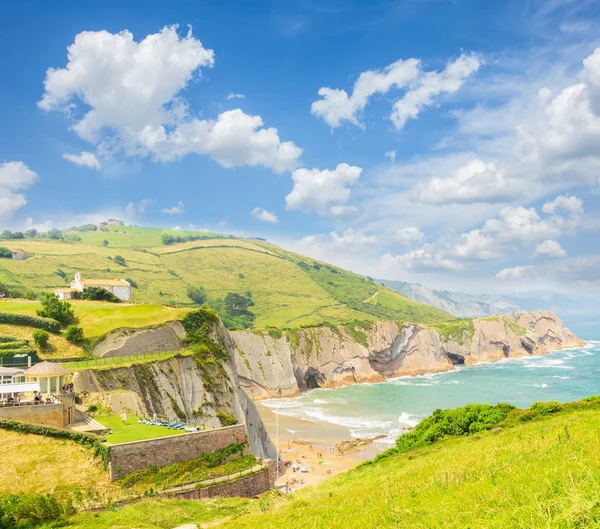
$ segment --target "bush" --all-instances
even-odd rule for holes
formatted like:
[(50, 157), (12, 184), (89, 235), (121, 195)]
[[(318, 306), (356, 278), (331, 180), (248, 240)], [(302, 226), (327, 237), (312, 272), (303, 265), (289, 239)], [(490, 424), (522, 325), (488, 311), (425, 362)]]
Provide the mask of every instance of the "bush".
[(86, 224), (84, 225), (71, 227), (70, 229), (75, 231), (84, 232), (91, 231), (95, 231), (97, 230), (97, 226), (93, 224)]
[(50, 318), (56, 320), (64, 325), (69, 323), (74, 320), (74, 312), (71, 306), (71, 304), (65, 301), (60, 301), (57, 295), (50, 293), (46, 293), (40, 297), (41, 307), (37, 312), (38, 316), (46, 318)]
[(104, 301), (118, 303), (122, 301), (116, 295), (102, 287), (94, 286), (91, 287), (85, 287), (83, 291), (81, 292), (76, 291), (71, 294), (72, 299), (81, 300)]
[(83, 341), (84, 337), (83, 328), (73, 325), (69, 325), (65, 332), (65, 339), (70, 342), (74, 343)]
[(9, 249), (5, 247), (0, 247), (0, 258), (12, 258), (12, 251)]
[(236, 425), (238, 422), (236, 418), (231, 414), (226, 413), (221, 411), (217, 411), (216, 415), (219, 419), (222, 427)]
[(187, 295), (195, 304), (200, 305), (204, 304), (206, 302), (207, 296), (206, 290), (202, 287), (194, 287), (190, 285), (187, 288)]
[(58, 522), (63, 520), (64, 516), (74, 514), (74, 510), (69, 502), (65, 505), (61, 504), (53, 494), (30, 494), (20, 493), (18, 494), (8, 494), (0, 497), (0, 529), (27, 529), (32, 528), (47, 522)]
[(137, 282), (132, 279), (133, 278), (127, 277), (125, 280), (130, 284), (132, 288), (138, 288)]
[(32, 334), (33, 339), (35, 344), (41, 347), (46, 347), (48, 344), (49, 337), (49, 333), (47, 331), (41, 330), (35, 330)]
[(113, 259), (116, 263), (122, 266), (126, 266), (126, 262), (124, 258), (123, 257), (119, 255), (115, 255)]
[[(25, 340), (16, 340), (18, 341), (0, 343), (0, 351), (9, 351), (17, 349), (21, 349), (23, 347), (28, 346), (28, 342)], [(34, 331), (37, 332), (46, 332), (44, 331)]]
[(37, 328), (49, 331), (49, 332), (56, 333), (60, 332), (60, 323), (54, 319), (7, 312), (0, 312), (0, 323), (16, 325), (23, 325)]

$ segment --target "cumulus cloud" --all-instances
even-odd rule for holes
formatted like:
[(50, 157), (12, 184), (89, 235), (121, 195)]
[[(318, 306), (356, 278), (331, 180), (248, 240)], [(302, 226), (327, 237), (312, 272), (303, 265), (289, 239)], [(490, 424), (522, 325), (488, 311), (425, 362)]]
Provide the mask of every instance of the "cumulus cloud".
[(530, 278), (536, 278), (538, 274), (535, 266), (531, 265), (525, 266), (519, 266), (511, 268), (507, 268), (503, 269), (496, 274), (495, 278), (502, 280), (520, 280)]
[(457, 240), (447, 245), (445, 249), (445, 254), (466, 261), (488, 260), (500, 257), (503, 253), (501, 246), (495, 239), (485, 234), (479, 229), (475, 229), (467, 233), (460, 234)]
[(181, 201), (179, 201), (178, 204), (170, 208), (166, 208), (161, 210), (163, 214), (175, 215), (182, 214), (184, 209), (184, 203)]
[(245, 95), (240, 93), (235, 93), (231, 92), (226, 98), (227, 100), (240, 99), (245, 99)]
[(264, 209), (256, 207), (252, 210), (251, 215), (256, 219), (263, 222), (272, 223), (277, 223), (280, 221), (275, 214)]
[(45, 91), (39, 105), (44, 111), (63, 110), (74, 116), (80, 106), (87, 112), (71, 127), (81, 138), (97, 146), (99, 154), (109, 156), (120, 153), (130, 156), (151, 156), (157, 160), (168, 161), (193, 153), (209, 155), (224, 167), (240, 165), (263, 165), (280, 173), (297, 167), (301, 150), (291, 142), (282, 142), (274, 128), (263, 128), (263, 118), (246, 114), (239, 109), (223, 112), (216, 120), (200, 119), (193, 115), (181, 93), (195, 79), (199, 77), (201, 68), (214, 65), (214, 52), (206, 48), (190, 32), (185, 36), (179, 36), (177, 26), (169, 26), (137, 43), (129, 31), (112, 34), (106, 31), (87, 31), (78, 34), (68, 49), (68, 62), (65, 68), (48, 68), (44, 84)]
[(371, 97), (377, 94), (386, 94), (393, 88), (406, 89), (404, 96), (395, 101), (390, 118), (397, 129), (401, 129), (408, 119), (414, 119), (426, 107), (434, 104), (434, 98), (440, 94), (457, 92), (468, 76), (477, 71), (482, 62), (475, 54), (463, 54), (457, 59), (448, 63), (443, 71), (439, 72), (432, 71), (426, 72), (422, 70), (420, 61), (414, 58), (398, 61), (381, 70), (372, 70), (361, 73), (354, 85), (351, 96), (345, 90), (326, 87), (319, 88), (318, 94), (323, 98), (312, 103), (311, 110), (314, 115), (322, 119), (334, 129), (344, 122), (360, 125), (359, 117)]
[(395, 231), (393, 237), (393, 241), (400, 244), (407, 245), (420, 242), (424, 238), (424, 234), (416, 227), (410, 227)]
[(327, 234), (307, 236), (296, 242), (296, 246), (300, 252), (310, 255), (329, 256), (337, 252), (346, 253), (359, 253), (364, 251), (370, 247), (376, 247), (379, 243), (379, 239), (374, 235), (368, 235), (349, 228), (339, 235), (335, 230)]
[(349, 220), (357, 217), (361, 213), (358, 207), (347, 205), (340, 205), (338, 206), (332, 206), (329, 211), (330, 215), (335, 218), (343, 220)]
[(423, 202), (435, 204), (449, 204), (453, 203), (466, 204), (477, 202), (484, 202), (493, 203), (510, 201), (521, 194), (524, 184), (523, 180), (507, 178), (504, 170), (500, 169), (496, 163), (491, 162), (487, 163), (479, 159), (475, 159), (456, 169), (450, 177), (434, 177), (424, 184), (418, 185), (415, 192), (417, 199)]
[(25, 164), (19, 161), (0, 163), (0, 220), (3, 222), (10, 220), (16, 211), (27, 204), (26, 196), (20, 192), (29, 188), (37, 181), (38, 175)]
[[(290, 194), (286, 195), (286, 210), (315, 211), (320, 214), (334, 213), (328, 208), (333, 204), (341, 205), (349, 200), (351, 195), (350, 187), (358, 181), (362, 172), (362, 168), (344, 163), (340, 163), (334, 170), (326, 170), (300, 168), (292, 172), (294, 186)], [(334, 212), (340, 213), (339, 209)]]
[(559, 242), (552, 240), (545, 240), (537, 245), (535, 249), (534, 256), (544, 258), (560, 258), (567, 257), (567, 253), (562, 247)]
[(464, 268), (463, 264), (455, 260), (446, 258), (438, 249), (434, 244), (425, 244), (418, 248), (402, 255), (393, 256), (389, 253), (384, 255), (380, 260), (382, 267), (389, 269), (399, 267), (406, 271), (424, 272), (439, 271), (458, 271)]
[(155, 203), (154, 199), (145, 198), (140, 201), (136, 203), (132, 201), (128, 203), (125, 209), (126, 214), (131, 217), (136, 215), (145, 213), (147, 208), (151, 205)]
[(75, 154), (63, 154), (62, 158), (67, 160), (77, 165), (91, 168), (97, 170), (101, 169), (101, 165), (94, 153), (86, 151), (82, 151), (79, 155)]

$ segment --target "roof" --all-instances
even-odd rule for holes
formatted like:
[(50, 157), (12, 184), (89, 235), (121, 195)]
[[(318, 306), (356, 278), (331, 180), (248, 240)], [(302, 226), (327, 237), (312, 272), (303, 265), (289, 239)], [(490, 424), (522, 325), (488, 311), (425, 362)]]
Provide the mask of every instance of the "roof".
[(34, 375), (64, 375), (68, 373), (68, 371), (59, 365), (48, 361), (44, 361), (35, 365), (23, 373), (27, 376)]
[(0, 375), (13, 375), (24, 374), (24, 369), (6, 367), (0, 367)]
[(37, 382), (26, 382), (22, 383), (0, 384), (0, 393), (14, 393), (35, 392), (40, 390), (39, 383)]
[(129, 286), (129, 284), (123, 280), (111, 279), (81, 279), (79, 280), (83, 285), (94, 286)]

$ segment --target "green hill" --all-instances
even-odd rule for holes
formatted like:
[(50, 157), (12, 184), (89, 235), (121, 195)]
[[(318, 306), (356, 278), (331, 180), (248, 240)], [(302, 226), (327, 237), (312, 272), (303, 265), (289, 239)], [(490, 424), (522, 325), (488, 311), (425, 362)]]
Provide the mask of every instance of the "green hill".
[(207, 524), (202, 527), (285, 529), (396, 528), (513, 529), (537, 528), (586, 529), (600, 527), (600, 446), (597, 439), (600, 416), (600, 397), (592, 397), (583, 401), (564, 405), (550, 402), (534, 405), (528, 410), (512, 409), (508, 406), (472, 406), (444, 412), (438, 410), (415, 429), (411, 439), (399, 439), (397, 448), (385, 457), (335, 477), (315, 487), (307, 488), (285, 498), (271, 494), (260, 500), (201, 502), (161, 501), (149, 500), (114, 511), (76, 515), (64, 525), (72, 529), (110, 528), (169, 529), (185, 523)]
[[(452, 319), (448, 313), (411, 300), (369, 279), (319, 261), (293, 253), (262, 240), (237, 238), (209, 233), (134, 227), (115, 227), (105, 231), (64, 231), (62, 240), (41, 238), (4, 240), (0, 244), (12, 250), (25, 250), (30, 257), (23, 261), (0, 259), (0, 284), (38, 293), (65, 286), (78, 271), (85, 278), (121, 278), (129, 280), (136, 286), (132, 290), (133, 302), (188, 307), (194, 306), (187, 294), (188, 287), (205, 288), (209, 303), (219, 309), (227, 293), (252, 294), (255, 328), (293, 328), (318, 325), (326, 322), (341, 323), (382, 319), (418, 323), (428, 323)], [(164, 234), (179, 241), (165, 243)], [(116, 255), (125, 259), (124, 265), (115, 261)], [(128, 325), (125, 318), (121, 326)]]

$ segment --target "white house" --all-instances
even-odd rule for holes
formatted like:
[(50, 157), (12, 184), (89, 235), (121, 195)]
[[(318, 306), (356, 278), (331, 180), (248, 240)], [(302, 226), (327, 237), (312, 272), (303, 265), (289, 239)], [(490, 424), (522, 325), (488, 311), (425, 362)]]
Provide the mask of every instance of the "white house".
[(131, 284), (122, 279), (82, 279), (80, 273), (76, 273), (74, 280), (69, 283), (69, 288), (58, 288), (53, 292), (62, 300), (70, 299), (74, 291), (82, 292), (87, 287), (101, 287), (111, 292), (120, 299), (124, 301), (128, 301), (131, 300)]

